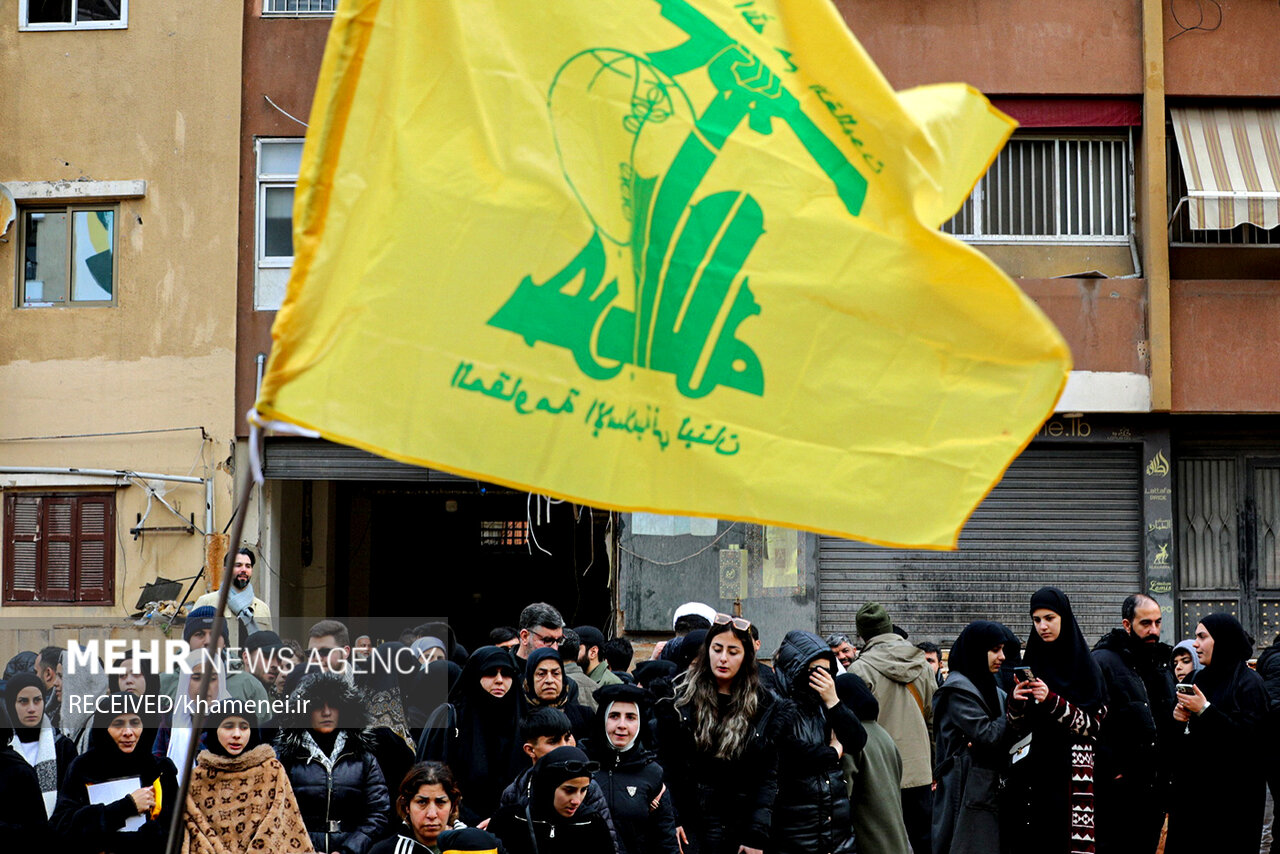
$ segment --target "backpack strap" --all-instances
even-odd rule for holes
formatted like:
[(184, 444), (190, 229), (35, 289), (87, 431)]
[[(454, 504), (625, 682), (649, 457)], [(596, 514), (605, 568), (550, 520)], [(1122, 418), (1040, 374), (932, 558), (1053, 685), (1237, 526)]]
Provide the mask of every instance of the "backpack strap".
[(916, 687), (913, 682), (909, 683), (906, 683), (906, 687), (913, 697), (923, 718), (924, 716), (924, 705), (922, 697), (919, 691)]

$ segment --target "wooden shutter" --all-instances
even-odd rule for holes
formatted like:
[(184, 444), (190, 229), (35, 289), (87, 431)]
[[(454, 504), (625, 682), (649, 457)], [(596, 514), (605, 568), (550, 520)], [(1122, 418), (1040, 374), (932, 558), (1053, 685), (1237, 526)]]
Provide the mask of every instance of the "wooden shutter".
[(35, 601), (39, 588), (39, 550), (41, 501), (36, 497), (8, 494), (5, 498), (5, 533), (4, 600), (11, 602)]
[(49, 495), (11, 494), (5, 495), (4, 600), (8, 603), (34, 602), (111, 604), (114, 600), (114, 493)]
[(78, 499), (76, 558), (78, 580), (76, 601), (88, 603), (111, 603), (113, 599), (114, 513), (114, 496), (85, 496)]

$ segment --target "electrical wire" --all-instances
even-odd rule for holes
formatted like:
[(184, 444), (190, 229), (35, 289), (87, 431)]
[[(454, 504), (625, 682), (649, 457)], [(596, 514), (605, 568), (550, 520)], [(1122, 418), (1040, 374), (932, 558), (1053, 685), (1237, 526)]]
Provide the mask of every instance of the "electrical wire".
[(199, 430), (204, 440), (211, 441), (212, 439), (203, 426), (187, 426), (189, 427), (163, 428), (124, 431), (56, 435), (30, 436), (0, 438), (0, 442), (8, 442), (89, 438), (152, 434)]
[[(1188, 26), (1179, 18), (1177, 10), (1178, 0), (1170, 0), (1170, 10), (1175, 23), (1181, 30), (1169, 38), (1169, 41), (1194, 30), (1209, 32), (1216, 30), (1221, 26), (1223, 18), (1223, 10), (1218, 0), (1195, 0), (1196, 9), (1199, 15), (1199, 20), (1195, 24)], [(1204, 26), (1206, 2), (1212, 5), (1217, 10), (1217, 22), (1212, 26)]]
[(687, 556), (671, 562), (657, 561), (626, 548), (619, 543), (618, 547), (619, 551), (628, 554), (641, 560), (657, 566), (674, 566), (687, 561), (704, 553), (714, 546), (729, 533), (736, 528), (738, 523), (733, 522), (724, 532), (720, 533), (710, 544)]

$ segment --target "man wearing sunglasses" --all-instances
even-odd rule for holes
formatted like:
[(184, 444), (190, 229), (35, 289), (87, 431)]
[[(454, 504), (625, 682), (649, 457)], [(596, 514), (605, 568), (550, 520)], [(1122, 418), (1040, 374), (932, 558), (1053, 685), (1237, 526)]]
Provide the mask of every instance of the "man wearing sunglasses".
[(547, 603), (539, 602), (526, 606), (520, 614), (519, 623), (520, 646), (516, 652), (517, 662), (522, 672), (530, 655), (534, 650), (547, 647), (556, 648), (563, 642), (565, 622), (559, 611)]

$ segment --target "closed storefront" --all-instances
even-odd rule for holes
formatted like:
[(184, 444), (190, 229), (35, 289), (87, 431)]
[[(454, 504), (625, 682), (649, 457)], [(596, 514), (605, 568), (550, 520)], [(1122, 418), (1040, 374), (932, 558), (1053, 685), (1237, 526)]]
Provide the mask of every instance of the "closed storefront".
[[(1023, 638), (1029, 633), (1028, 602), (1033, 591), (1044, 585), (1058, 586), (1068, 594), (1090, 644), (1119, 622), (1120, 604), (1126, 595), (1146, 589), (1144, 577), (1148, 523), (1144, 511), (1144, 445), (1139, 441), (1035, 442), (1012, 464), (1001, 481), (976, 510), (963, 531), (957, 552), (886, 549), (832, 537), (819, 539), (819, 620), (821, 631), (854, 633), (856, 609), (870, 600), (884, 603), (896, 625), (908, 630), (913, 641), (930, 640), (948, 646), (971, 619), (999, 619)], [(1129, 430), (1106, 434), (1127, 438)]]

